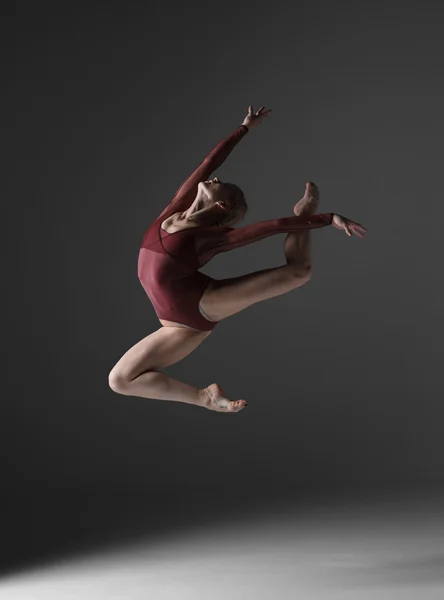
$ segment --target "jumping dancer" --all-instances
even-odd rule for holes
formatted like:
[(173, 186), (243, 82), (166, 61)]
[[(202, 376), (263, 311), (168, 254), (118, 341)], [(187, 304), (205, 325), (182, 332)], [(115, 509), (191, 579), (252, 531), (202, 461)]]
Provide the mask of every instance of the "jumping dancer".
[[(294, 216), (281, 218), (236, 228), (231, 227), (245, 217), (247, 206), (242, 189), (231, 183), (224, 183), (217, 177), (209, 179), (210, 175), (219, 168), (240, 140), (272, 112), (262, 107), (254, 113), (251, 105), (242, 124), (224, 140), (218, 144), (179, 188), (172, 200), (147, 230), (143, 238), (138, 259), (138, 277), (151, 302), (162, 326), (127, 351), (110, 372), (109, 385), (116, 393), (154, 399), (185, 402), (220, 412), (238, 412), (246, 406), (246, 401), (228, 399), (218, 384), (214, 383), (202, 388), (196, 388), (172, 378), (159, 370), (178, 362), (195, 350), (210, 334), (218, 322), (256, 303), (291, 291), (307, 283), (311, 276), (310, 230), (331, 225), (351, 236), (364, 237), (366, 230), (362, 225), (340, 215), (332, 213), (315, 214), (319, 201), (319, 190), (313, 182), (307, 182), (304, 197), (293, 207)], [(258, 241), (279, 233), (288, 233), (284, 245), (286, 264), (228, 279), (216, 280), (198, 271), (216, 255)]]

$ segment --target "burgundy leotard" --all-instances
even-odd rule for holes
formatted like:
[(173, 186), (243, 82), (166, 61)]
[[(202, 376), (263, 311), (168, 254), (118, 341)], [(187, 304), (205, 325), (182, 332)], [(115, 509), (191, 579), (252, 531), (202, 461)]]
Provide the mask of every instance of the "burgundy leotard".
[(217, 323), (207, 320), (199, 311), (199, 303), (205, 289), (213, 279), (198, 270), (217, 254), (261, 240), (272, 235), (323, 227), (332, 223), (333, 213), (327, 213), (303, 217), (289, 217), (265, 221), (239, 228), (211, 226), (200, 226), (169, 233), (162, 229), (161, 225), (164, 220), (176, 212), (182, 212), (188, 209), (196, 197), (198, 183), (208, 179), (213, 171), (218, 169), (236, 145), (248, 133), (248, 128), (242, 125), (217, 145), (192, 174), (180, 187), (171, 201), (145, 233), (139, 253), (138, 266), (139, 280), (151, 301), (159, 319), (180, 323), (202, 331), (211, 331)]

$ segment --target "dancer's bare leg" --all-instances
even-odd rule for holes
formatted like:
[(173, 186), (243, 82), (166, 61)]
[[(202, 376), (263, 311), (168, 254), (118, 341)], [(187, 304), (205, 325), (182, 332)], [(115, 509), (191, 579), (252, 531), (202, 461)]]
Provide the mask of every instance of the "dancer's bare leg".
[(210, 332), (204, 332), (184, 327), (162, 327), (143, 339), (125, 353), (109, 374), (109, 384), (113, 391), (125, 395), (162, 400), (177, 401), (196, 405), (220, 412), (237, 412), (246, 406), (245, 400), (233, 401), (227, 398), (217, 384), (212, 384), (205, 388), (195, 388), (158, 371), (183, 359), (199, 346), (208, 336)]
[(318, 187), (312, 182), (306, 182), (306, 189), (303, 197), (294, 207), (293, 211), (296, 216), (300, 216), (304, 214), (315, 214), (317, 210), (319, 203), (320, 196)]
[[(284, 248), (287, 264), (301, 265), (311, 272), (311, 230), (301, 232), (296, 232), (288, 234), (284, 244)], [(296, 216), (309, 215), (316, 213), (320, 197), (318, 187), (312, 182), (307, 182), (305, 193), (302, 199), (294, 206), (293, 211)]]
[[(244, 400), (233, 401), (226, 397), (218, 384), (212, 384), (204, 388), (193, 387), (158, 371), (183, 359), (201, 344), (211, 332), (203, 332), (184, 327), (162, 327), (143, 339), (125, 353), (109, 374), (109, 386), (117, 393), (132, 396), (189, 403), (220, 412), (237, 412), (247, 406)], [(307, 282), (310, 276), (311, 261), (310, 252), (310, 231), (288, 234), (284, 246), (287, 264), (277, 268), (261, 271), (240, 277), (216, 282), (216, 286), (207, 288), (201, 303), (205, 313), (213, 320), (220, 320), (245, 308), (259, 301), (285, 293)], [(310, 214), (316, 211), (319, 196), (316, 186), (309, 184), (302, 200), (298, 202), (294, 209), (295, 215)]]
[[(209, 319), (213, 321), (219, 321), (239, 312), (256, 303), (284, 294), (297, 288), (308, 282), (311, 276), (310, 231), (291, 233), (287, 235), (284, 245), (286, 264), (278, 267), (258, 271), (234, 278), (213, 281), (206, 290), (200, 302), (201, 307)], [(294, 212), (298, 214), (312, 214), (316, 211), (319, 200), (319, 192), (317, 186), (311, 183), (307, 183), (305, 196), (294, 206)]]

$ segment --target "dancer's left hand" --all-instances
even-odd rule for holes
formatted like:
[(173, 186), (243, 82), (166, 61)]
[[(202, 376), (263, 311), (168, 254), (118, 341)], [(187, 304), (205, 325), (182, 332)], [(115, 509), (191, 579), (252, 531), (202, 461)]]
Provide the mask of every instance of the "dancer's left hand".
[(332, 225), (336, 228), (344, 231), (350, 237), (353, 235), (357, 235), (358, 237), (363, 238), (368, 229), (358, 223), (351, 220), (341, 215), (335, 214), (333, 217)]
[(263, 118), (267, 117), (271, 111), (271, 109), (267, 109), (263, 106), (255, 113), (253, 113), (253, 107), (250, 105), (248, 108), (248, 113), (244, 120), (242, 124), (250, 128), (254, 127), (258, 125), (262, 122)]

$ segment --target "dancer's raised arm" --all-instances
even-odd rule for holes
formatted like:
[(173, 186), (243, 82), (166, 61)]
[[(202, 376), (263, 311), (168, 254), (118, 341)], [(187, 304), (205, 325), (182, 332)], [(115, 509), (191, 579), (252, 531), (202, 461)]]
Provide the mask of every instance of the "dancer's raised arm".
[(183, 182), (176, 192), (172, 200), (159, 216), (158, 219), (165, 219), (175, 212), (181, 212), (187, 210), (191, 205), (196, 196), (199, 182), (207, 180), (214, 171), (220, 167), (239, 142), (248, 132), (253, 127), (259, 124), (263, 117), (267, 116), (270, 110), (265, 110), (262, 106), (254, 115), (251, 105), (242, 124), (235, 129), (232, 133), (218, 144), (215, 147), (188, 178)]

